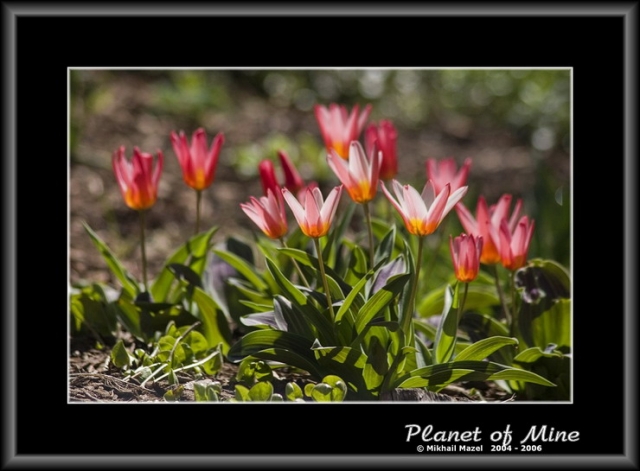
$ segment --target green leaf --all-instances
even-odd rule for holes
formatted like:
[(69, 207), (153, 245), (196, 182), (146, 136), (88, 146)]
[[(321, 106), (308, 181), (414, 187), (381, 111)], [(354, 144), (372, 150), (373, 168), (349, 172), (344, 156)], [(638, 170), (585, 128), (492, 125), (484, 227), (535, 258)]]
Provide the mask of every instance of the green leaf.
[(248, 388), (242, 385), (236, 383), (235, 388), (235, 397), (236, 401), (241, 402), (251, 402), (251, 399)]
[(379, 263), (388, 261), (391, 258), (395, 242), (396, 236), (396, 226), (392, 225), (389, 231), (387, 232), (378, 245), (375, 251), (374, 258), (374, 265), (377, 265)]
[(523, 351), (516, 356), (513, 361), (523, 364), (536, 362), (539, 358), (552, 358), (557, 357), (562, 358), (563, 354), (555, 350), (551, 352), (544, 351), (539, 347), (533, 347)]
[(517, 339), (509, 337), (502, 337), (494, 336), (476, 342), (465, 349), (455, 357), (455, 361), (471, 360), (480, 361), (485, 359), (500, 348), (510, 345), (517, 346), (518, 342)]
[(207, 379), (203, 381), (198, 381), (193, 383), (194, 389), (194, 397), (196, 402), (219, 402), (219, 398), (218, 393), (217, 386)]
[(248, 358), (253, 360), (258, 359), (269, 361), (279, 362), (308, 372), (313, 377), (317, 379), (321, 379), (321, 374), (315, 361), (310, 361), (309, 359), (302, 355), (290, 350), (278, 348), (266, 348), (256, 352)]
[(456, 361), (444, 364), (432, 365), (414, 370), (397, 380), (395, 387), (420, 387), (441, 388), (457, 380), (474, 381), (516, 380), (535, 383), (547, 386), (556, 386), (552, 383), (539, 375), (518, 368), (514, 368), (487, 361), (467, 361)]
[(299, 399), (303, 399), (303, 392), (299, 385), (294, 382), (288, 382), (285, 387), (285, 396), (288, 400), (293, 402)]
[(217, 305), (209, 295), (199, 288), (194, 288), (193, 301), (198, 305), (201, 315), (200, 321), (202, 320), (204, 335), (210, 346), (222, 345), (222, 352), (226, 355), (229, 349), (231, 338), (231, 332), (226, 318), (221, 310), (217, 309)]
[(92, 241), (105, 260), (109, 268), (114, 275), (121, 283), (124, 291), (128, 294), (131, 299), (135, 298), (139, 294), (140, 290), (137, 282), (133, 276), (126, 270), (122, 264), (109, 248), (89, 226), (89, 225), (83, 222), (83, 226), (89, 235)]
[(159, 276), (155, 279), (150, 288), (150, 292), (154, 300), (159, 301), (167, 301), (171, 286), (175, 278), (173, 274), (168, 267), (173, 264), (181, 264), (189, 266), (197, 275), (202, 275), (204, 263), (207, 254), (211, 244), (211, 240), (218, 228), (215, 227), (206, 232), (196, 235), (188, 240), (185, 244), (178, 248), (165, 262)]
[(325, 383), (320, 383), (315, 385), (311, 391), (311, 398), (316, 402), (331, 402), (332, 396), (332, 392), (334, 388), (330, 385)]
[[(465, 302), (465, 311), (476, 310), (498, 305), (500, 302), (496, 292), (495, 286), (482, 283), (475, 282), (469, 284), (467, 296)], [(438, 289), (430, 291), (428, 295), (422, 298), (418, 306), (418, 312), (421, 317), (429, 317), (441, 313), (443, 309), (444, 301), (444, 296), (447, 285)]]
[(349, 383), (351, 383), (355, 391), (362, 393), (366, 393), (367, 389), (363, 378), (362, 371), (366, 364), (367, 357), (355, 349), (348, 347), (323, 347), (318, 344), (313, 347), (313, 351), (322, 371), (329, 373), (335, 374), (343, 378)]
[(360, 310), (356, 318), (356, 332), (361, 333), (367, 324), (375, 317), (401, 293), (410, 276), (409, 274), (405, 274), (390, 278), (391, 281), (371, 297)]
[(388, 373), (389, 367), (387, 360), (387, 354), (386, 350), (381, 344), (377, 337), (373, 336), (367, 351), (367, 358), (366, 363), (363, 369), (363, 375), (365, 383), (368, 389), (372, 391), (378, 390), (384, 380), (384, 376)]
[(273, 385), (268, 381), (261, 381), (257, 383), (250, 389), (249, 394), (251, 401), (256, 402), (267, 402), (271, 400), (274, 390)]
[(119, 340), (114, 346), (111, 352), (110, 357), (111, 361), (117, 368), (122, 369), (130, 366), (132, 360), (129, 354), (124, 345), (122, 340)]
[(437, 330), (436, 337), (434, 344), (434, 363), (446, 363), (451, 359), (454, 353), (457, 336), (457, 310), (451, 309), (453, 292), (449, 286), (445, 291), (444, 302), (441, 321)]
[(524, 303), (520, 312), (519, 323), (520, 332), (527, 343), (532, 346), (545, 346), (549, 344), (555, 344), (559, 347), (571, 347), (571, 299), (559, 299), (554, 303), (545, 311), (537, 315), (531, 305), (528, 305)]
[(301, 336), (287, 332), (271, 330), (257, 330), (246, 334), (237, 342), (231, 347), (227, 355), (230, 361), (237, 361), (247, 356), (256, 354), (262, 350), (271, 348), (288, 350), (301, 356), (309, 361), (314, 362), (314, 356), (311, 347), (313, 342)]
[(163, 396), (164, 400), (168, 402), (175, 402), (179, 400), (179, 399), (182, 395), (184, 391), (184, 385), (180, 385), (174, 389), (167, 391)]
[(265, 281), (255, 272), (254, 267), (245, 260), (237, 255), (227, 251), (219, 250), (216, 249), (212, 251), (219, 257), (230, 265), (242, 275), (259, 291), (265, 291), (269, 288)]

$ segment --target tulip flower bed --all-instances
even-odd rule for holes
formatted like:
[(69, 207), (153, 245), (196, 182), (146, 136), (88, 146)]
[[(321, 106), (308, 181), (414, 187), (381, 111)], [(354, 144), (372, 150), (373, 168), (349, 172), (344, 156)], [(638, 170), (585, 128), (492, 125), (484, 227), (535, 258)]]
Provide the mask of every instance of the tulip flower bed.
[[(105, 344), (104, 338), (113, 338), (109, 349), (92, 364), (93, 370), (73, 373), (70, 378), (75, 400), (117, 400), (311, 402), (376, 401), (431, 399), (454, 393), (468, 400), (570, 401), (571, 397), (571, 284), (568, 270), (556, 261), (538, 258), (529, 248), (536, 229), (545, 222), (531, 220), (522, 200), (508, 193), (493, 201), (481, 195), (471, 199), (473, 157), (458, 165), (455, 159), (424, 159), (424, 174), (408, 182), (398, 180), (398, 133), (390, 119), (371, 123), (372, 106), (316, 105), (314, 111), (332, 182), (305, 181), (284, 150), (277, 152), (277, 167), (271, 159), (262, 160), (257, 169), (262, 192), (233, 203), (237, 213), (254, 225), (253, 237), (219, 235), (224, 221), (206, 221), (201, 216), (202, 194), (219, 181), (215, 173), (222, 148), (235, 145), (219, 130), (174, 130), (169, 137), (184, 185), (195, 191), (195, 224), (189, 237), (168, 251), (159, 270), (150, 271), (146, 251), (149, 215), (154, 211), (165, 166), (166, 151), (120, 147), (113, 152), (113, 170), (124, 204), (138, 219), (138, 253), (142, 276), (135, 278), (121, 258), (88, 224), (83, 228), (117, 284), (91, 282), (73, 287), (70, 297), (71, 335), (83, 332)], [(82, 395), (88, 376), (111, 378), (111, 392)], [(72, 364), (93, 363), (87, 352), (72, 356)], [(452, 234), (457, 220), (463, 230)]]

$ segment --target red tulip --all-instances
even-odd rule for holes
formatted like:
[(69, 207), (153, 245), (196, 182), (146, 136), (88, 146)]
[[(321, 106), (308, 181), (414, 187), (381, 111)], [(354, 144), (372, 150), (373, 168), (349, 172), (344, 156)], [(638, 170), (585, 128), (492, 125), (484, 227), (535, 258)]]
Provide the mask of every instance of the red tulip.
[(397, 132), (390, 120), (382, 120), (377, 128), (375, 124), (369, 125), (365, 132), (365, 143), (368, 155), (372, 152), (375, 141), (382, 154), (382, 161), (380, 165), (379, 176), (380, 179), (387, 181), (393, 178), (397, 175), (398, 169), (397, 154), (396, 150)]
[(534, 221), (527, 218), (527, 216), (523, 216), (512, 231), (509, 227), (506, 218), (502, 219), (500, 225), (500, 243), (499, 248), (501, 261), (504, 267), (510, 270), (516, 270), (525, 265), (527, 258), (527, 254), (532, 237), (534, 226)]
[[(497, 204), (490, 207), (489, 208), (484, 197), (480, 196), (478, 200), (475, 219), (469, 211), (462, 203), (458, 204), (455, 208), (461, 223), (467, 233), (474, 235), (483, 237), (483, 249), (480, 261), (485, 264), (494, 264), (501, 261), (501, 257), (499, 252), (500, 238), (499, 233), (502, 219), (506, 219), (509, 213), (512, 196), (508, 194), (504, 194), (499, 200)], [(511, 217), (508, 223), (509, 230), (513, 232), (522, 204), (522, 200), (518, 200), (515, 206)]]
[(482, 250), (483, 240), (482, 236), (477, 236), (462, 234), (454, 239), (450, 235), (450, 250), (453, 262), (455, 277), (462, 282), (471, 282), (477, 277), (479, 270), (480, 257)]
[(112, 163), (115, 175), (120, 189), (125, 202), (129, 207), (135, 210), (142, 210), (147, 209), (154, 205), (157, 199), (157, 195), (158, 185), (163, 166), (163, 153), (158, 149), (157, 158), (157, 163), (154, 170), (153, 165), (154, 158), (152, 154), (141, 152), (138, 147), (134, 147), (132, 160), (130, 161), (125, 158), (125, 146), (122, 146), (114, 152), (112, 159)]
[(182, 130), (178, 136), (175, 132), (171, 132), (171, 140), (173, 148), (183, 172), (183, 179), (187, 185), (196, 190), (202, 190), (209, 187), (214, 179), (217, 164), (220, 150), (224, 142), (224, 137), (223, 133), (218, 133), (212, 142), (211, 148), (207, 151), (207, 141), (206, 134), (203, 128), (199, 128), (193, 133), (190, 148), (187, 142), (187, 138)]

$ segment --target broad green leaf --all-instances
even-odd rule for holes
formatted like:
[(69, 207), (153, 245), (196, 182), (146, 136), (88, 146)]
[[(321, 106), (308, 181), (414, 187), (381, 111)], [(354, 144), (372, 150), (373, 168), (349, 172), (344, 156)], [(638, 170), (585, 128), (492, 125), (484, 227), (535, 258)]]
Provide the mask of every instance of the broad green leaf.
[(294, 382), (288, 382), (285, 387), (285, 396), (288, 400), (293, 402), (299, 399), (303, 399), (303, 392), (299, 385)]
[(539, 375), (518, 368), (514, 368), (487, 361), (466, 361), (456, 361), (444, 364), (433, 365), (417, 369), (396, 380), (396, 387), (420, 387), (441, 388), (457, 380), (474, 381), (513, 380), (530, 382), (547, 386), (556, 386), (552, 383)]
[(139, 294), (140, 290), (137, 282), (133, 276), (126, 270), (122, 264), (109, 248), (89, 226), (89, 225), (83, 222), (83, 226), (94, 244), (103, 257), (112, 273), (121, 283), (124, 291), (128, 294), (131, 299), (135, 298)]
[(266, 261), (268, 269), (272, 274), (280, 287), (291, 301), (295, 303), (300, 307), (307, 306), (309, 305), (307, 298), (307, 296), (288, 280), (273, 261), (267, 258)]
[(196, 402), (219, 402), (218, 391), (216, 387), (212, 382), (207, 380), (203, 381), (198, 381), (193, 383), (194, 389), (194, 396)]
[(348, 347), (323, 347), (317, 344), (312, 348), (316, 358), (320, 366), (321, 371), (338, 375), (348, 383), (352, 384), (353, 389), (362, 394), (367, 394), (367, 389), (362, 375), (362, 371), (366, 364), (366, 356), (355, 349)]
[(159, 276), (155, 279), (150, 288), (150, 292), (154, 300), (159, 301), (166, 301), (172, 284), (175, 278), (169, 267), (172, 264), (186, 264), (199, 275), (202, 275), (203, 267), (199, 260), (205, 260), (213, 236), (217, 230), (217, 226), (206, 232), (196, 235), (188, 240), (185, 244), (178, 248), (165, 262)]
[(359, 311), (356, 318), (356, 332), (361, 333), (367, 324), (375, 317), (390, 303), (401, 293), (409, 278), (409, 274), (404, 274), (393, 278), (387, 285), (372, 296)]
[(368, 390), (376, 390), (380, 387), (389, 368), (386, 349), (385, 350), (378, 339), (378, 337), (373, 336), (367, 350), (367, 358), (366, 363), (363, 369), (363, 376)]
[(271, 400), (274, 390), (272, 383), (268, 381), (260, 381), (251, 388), (249, 392), (249, 396), (253, 402), (267, 402)]
[(166, 267), (178, 278), (182, 278), (190, 284), (202, 288), (202, 283), (200, 275), (193, 270), (188, 266), (176, 263), (171, 263)]
[[(174, 389), (167, 391), (163, 396), (164, 400), (168, 402), (173, 402), (178, 401), (184, 391), (184, 385), (180, 385)], [(178, 384), (176, 383), (171, 383), (170, 381), (170, 384)]]
[(111, 352), (110, 357), (112, 364), (120, 369), (127, 367), (129, 367), (131, 363), (131, 359), (130, 355), (126, 349), (122, 340), (119, 340), (114, 346)]
[(378, 245), (375, 251), (374, 258), (374, 264), (376, 264), (387, 261), (391, 258), (395, 242), (396, 236), (396, 228), (393, 224), (388, 232), (387, 232)]
[[(469, 284), (467, 296), (465, 302), (465, 311), (476, 310), (488, 307), (499, 305), (500, 302), (496, 292), (495, 286), (487, 284), (474, 282)], [(421, 317), (427, 317), (441, 313), (443, 309), (444, 301), (444, 294), (447, 287), (446, 285), (438, 289), (430, 291), (428, 295), (422, 298), (418, 306), (418, 312)]]
[(116, 308), (116, 315), (127, 331), (128, 331), (139, 340), (146, 341), (147, 337), (141, 329), (141, 316), (140, 309), (132, 302), (124, 298), (121, 298), (114, 304)]
[(436, 364), (448, 362), (452, 357), (454, 353), (457, 336), (457, 313), (455, 309), (451, 309), (453, 293), (450, 287), (445, 290), (443, 310), (440, 323), (436, 333), (436, 338), (434, 344), (434, 352), (433, 359)]
[(494, 336), (478, 341), (466, 348), (454, 358), (456, 361), (471, 360), (480, 361), (485, 359), (502, 347), (509, 345), (517, 346), (518, 342), (517, 339), (509, 337), (502, 337)]
[(559, 347), (571, 347), (571, 299), (558, 299), (545, 311), (537, 315), (534, 311), (534, 307), (524, 303), (520, 312), (519, 325), (520, 331), (525, 341), (531, 346), (538, 346), (543, 347), (549, 344), (555, 344)]
[(236, 401), (241, 402), (251, 402), (251, 399), (248, 388), (242, 385), (236, 383), (235, 388), (235, 397)]
[(265, 291), (268, 289), (268, 285), (262, 279), (255, 271), (254, 267), (241, 257), (230, 252), (216, 249), (212, 251), (219, 257), (230, 265), (249, 281), (258, 291)]
[(336, 323), (340, 322), (345, 314), (351, 307), (356, 298), (360, 293), (366, 284), (369, 279), (373, 276), (373, 271), (369, 271), (351, 290), (340, 307), (336, 314), (335, 321)]
[(334, 388), (330, 385), (325, 383), (320, 383), (315, 385), (311, 391), (311, 398), (316, 402), (331, 402), (332, 398), (332, 392)]
[(544, 351), (539, 347), (533, 347), (523, 351), (516, 356), (513, 361), (520, 363), (532, 363), (536, 362), (539, 358), (546, 358), (563, 357), (562, 353), (555, 350), (551, 352)]
[(246, 334), (237, 342), (231, 347), (227, 355), (231, 361), (237, 361), (249, 355), (255, 356), (259, 351), (270, 348), (288, 350), (297, 354), (311, 362), (314, 362), (314, 355), (311, 349), (313, 342), (301, 336), (287, 332), (271, 330), (257, 330)]
[(261, 304), (271, 304), (271, 296), (266, 296), (264, 292), (259, 292), (251, 289), (245, 286), (246, 281), (232, 278), (227, 280), (227, 284), (237, 290), (242, 296), (246, 297), (249, 301)]
[(229, 349), (231, 338), (231, 333), (228, 322), (222, 311), (217, 308), (217, 306), (211, 297), (199, 288), (194, 288), (193, 301), (198, 305), (201, 315), (200, 319), (203, 324), (203, 331), (206, 339), (210, 346), (222, 345), (222, 352), (226, 355)]
[[(289, 256), (299, 262), (304, 266), (313, 268), (315, 271), (315, 276), (319, 276), (319, 262), (317, 258), (309, 254), (308, 252), (291, 248), (279, 248), (278, 252)], [(338, 285), (341, 292), (348, 292), (351, 290), (351, 286), (343, 280), (335, 270), (325, 264), (325, 273)], [(345, 296), (341, 295), (340, 300)]]
[(319, 380), (322, 376), (314, 359), (310, 360), (303, 355), (290, 350), (279, 348), (265, 348), (265, 349), (257, 351), (248, 358), (255, 359), (261, 359), (267, 361), (273, 361), (282, 363), (308, 372), (313, 377)]

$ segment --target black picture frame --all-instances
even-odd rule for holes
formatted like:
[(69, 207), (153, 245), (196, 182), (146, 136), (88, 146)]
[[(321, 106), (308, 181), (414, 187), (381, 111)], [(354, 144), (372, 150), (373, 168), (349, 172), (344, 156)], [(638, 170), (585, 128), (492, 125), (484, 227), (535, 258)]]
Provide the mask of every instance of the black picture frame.
[[(497, 468), (553, 466), (557, 468), (635, 468), (639, 466), (633, 437), (636, 433), (636, 298), (633, 288), (636, 232), (635, 177), (637, 101), (637, 3), (569, 5), (467, 4), (369, 6), (191, 5), (169, 6), (67, 4), (24, 4), (2, 3), (3, 65), (4, 289), (3, 340), (3, 466), (8, 468), (145, 467), (166, 468), (243, 467), (310, 468), (317, 467), (418, 468), (460, 465)], [(483, 405), (376, 405), (314, 406), (283, 416), (281, 409), (257, 404), (242, 409), (227, 405), (178, 405), (79, 406), (66, 403), (68, 287), (63, 273), (68, 266), (67, 193), (67, 68), (75, 66), (290, 66), (293, 57), (296, 66), (529, 66), (572, 67), (574, 88), (574, 314), (589, 321), (576, 321), (575, 388), (573, 404), (505, 404), (504, 409)], [(560, 430), (579, 431), (578, 442), (546, 444), (544, 453), (420, 454), (406, 439), (406, 424), (432, 424), (446, 430), (479, 428), (485, 436), (509, 427), (520, 440), (532, 426), (546, 424)], [(589, 273), (599, 273), (595, 295)]]

